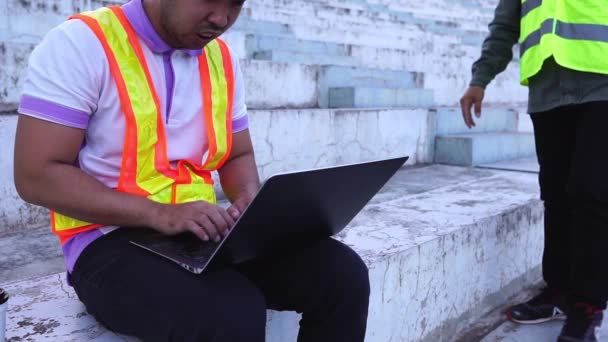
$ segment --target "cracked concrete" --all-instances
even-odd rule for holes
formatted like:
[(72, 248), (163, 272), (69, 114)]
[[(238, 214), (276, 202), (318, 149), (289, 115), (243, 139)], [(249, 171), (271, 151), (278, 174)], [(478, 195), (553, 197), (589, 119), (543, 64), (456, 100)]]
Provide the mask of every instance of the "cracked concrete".
[(307, 169), (409, 155), (408, 165), (430, 162), (427, 150), (431, 136), (418, 136), (419, 132), (427, 132), (428, 111), (421, 109), (385, 109), (343, 110), (312, 109), (308, 110), (250, 110), (250, 127), (261, 178), (265, 179), (273, 174), (301, 169)]
[[(542, 252), (542, 206), (537, 197), (536, 176), (532, 174), (433, 165), (401, 170), (337, 238), (357, 250), (369, 267), (372, 289), (367, 341), (375, 342), (396, 341), (448, 341), (489, 312), (502, 305), (523, 289), (537, 283), (540, 278), (539, 266)], [(59, 273), (40, 278), (4, 285), (12, 296), (9, 305), (8, 337), (20, 341), (35, 335), (36, 341), (90, 340), (119, 341), (123, 339), (103, 329), (86, 312), (72, 291), (65, 283), (65, 274)], [(269, 342), (280, 342), (295, 340), (298, 316), (292, 313), (269, 312), (267, 330)], [(60, 326), (38, 325), (49, 328), (44, 334), (33, 330), (37, 323), (48, 324), (52, 320), (60, 322)], [(476, 201), (476, 206), (462, 205), (463, 201)]]

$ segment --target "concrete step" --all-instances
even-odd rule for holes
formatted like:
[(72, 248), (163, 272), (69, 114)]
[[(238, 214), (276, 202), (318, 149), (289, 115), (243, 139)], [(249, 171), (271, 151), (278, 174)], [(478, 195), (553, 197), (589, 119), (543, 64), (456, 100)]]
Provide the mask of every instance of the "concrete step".
[(483, 168), (501, 170), (507, 170), (523, 172), (528, 172), (538, 174), (540, 166), (536, 157), (532, 157), (530, 158), (526, 158), (504, 161), (488, 164), (481, 164), (476, 167)]
[(65, 270), (65, 264), (59, 241), (51, 232), (49, 225), (37, 227), (33, 226), (18, 232), (6, 233), (0, 235), (0, 283), (9, 283), (46, 276), (50, 274), (54, 274)]
[[(343, 100), (338, 107), (364, 108), (369, 107), (426, 106), (433, 105), (432, 91), (408, 91), (412, 88), (421, 88), (423, 84), (423, 75), (411, 72), (365, 68), (361, 67), (331, 66), (312, 65), (259, 60), (241, 60), (247, 95), (247, 102), (250, 109), (302, 108), (328, 108), (330, 88), (357, 87), (352, 96), (352, 106)], [(367, 88), (402, 88), (393, 90), (367, 90)], [(365, 96), (378, 97), (378, 101), (363, 100)]]
[(433, 30), (439, 33), (448, 33), (458, 30), (482, 31), (486, 29), (484, 25), (492, 18), (493, 7), (477, 3), (469, 6), (441, 1), (417, 6), (413, 6), (409, 3), (405, 4), (387, 3), (383, 4), (376, 2), (370, 3), (355, 1), (332, 1), (324, 2), (312, 1), (308, 2), (286, 1), (276, 0), (252, 3), (249, 7), (254, 18), (277, 21), (289, 19), (296, 24), (306, 22), (317, 27), (326, 27), (331, 24), (335, 27), (341, 24), (350, 26), (354, 29), (364, 29), (370, 27), (396, 26), (411, 23), (418, 25), (427, 30)]
[(246, 95), (248, 107), (254, 109), (297, 108), (314, 108), (318, 107), (319, 99), (319, 66), (290, 63), (284, 63), (268, 61), (246, 60), (241, 60), (241, 67), (245, 83)]
[[(347, 87), (354, 88), (389, 88), (412, 89), (419, 89), (424, 87), (424, 75), (420, 73), (392, 70), (370, 68), (339, 66), (323, 66), (320, 71), (320, 80), (319, 107), (324, 108), (349, 107), (356, 107), (353, 100), (353, 105), (349, 106), (347, 102), (345, 103), (330, 105), (330, 89)], [(371, 101), (367, 107), (390, 107), (394, 106), (395, 101), (383, 105), (381, 102), (374, 104)], [(339, 100), (335, 96), (334, 101)], [(432, 103), (432, 96), (429, 101)], [(417, 92), (410, 92), (413, 94)]]
[[(408, 165), (433, 162), (431, 144), (433, 140), (427, 109), (400, 109), (352, 109), (250, 110), (250, 129), (261, 179), (267, 179), (271, 174), (295, 170), (329, 166), (345, 163), (352, 163), (375, 159), (396, 157), (404, 155), (411, 156)], [(0, 193), (4, 195), (0, 209), (0, 233), (22, 231), (34, 226), (48, 226), (49, 222), (48, 210), (24, 203), (16, 192), (13, 181), (13, 167), (14, 137), (18, 115), (0, 115), (0, 167), (7, 172), (0, 172)]]
[(435, 143), (435, 162), (440, 163), (454, 165), (473, 165), (486, 164), (501, 161), (529, 157), (533, 157), (535, 154), (534, 135), (529, 133), (514, 133), (478, 133), (438, 136)]
[(424, 88), (424, 75), (420, 73), (403, 71), (404, 70), (392, 70), (373, 68), (336, 66), (328, 65), (321, 68), (321, 80), (322, 88), (349, 87), (391, 88), (402, 88), (406, 89), (415, 88)]
[(437, 135), (443, 135), (476, 133), (499, 132), (514, 132), (518, 131), (519, 114), (514, 110), (506, 108), (483, 108), (481, 119), (474, 117), (476, 126), (470, 129), (466, 127), (460, 108), (450, 107), (447, 108), (436, 108), (435, 113), (437, 124)]
[(411, 107), (418, 108), (427, 107), (433, 104), (433, 91), (422, 89), (382, 88), (360, 87), (337, 87), (329, 89), (328, 107), (333, 108), (363, 108), (386, 107)]
[(409, 165), (432, 162), (432, 153), (430, 149), (432, 138), (427, 109), (401, 109), (326, 109), (304, 110), (256, 110), (250, 112), (250, 128), (261, 178), (265, 179), (273, 174), (292, 170), (316, 168), (376, 159), (410, 155)]
[[(305, 64), (321, 64), (328, 63), (340, 65), (355, 65), (360, 67), (415, 72), (425, 75), (424, 82), (425, 88), (435, 90), (435, 105), (453, 106), (459, 99), (470, 80), (470, 66), (479, 55), (479, 47), (463, 45), (462, 39), (445, 36), (436, 36), (424, 31), (416, 32), (411, 29), (397, 30), (401, 35), (392, 40), (384, 36), (382, 30), (358, 33), (347, 30), (342, 31), (333, 29), (321, 30), (309, 28), (301, 28), (291, 37), (295, 39), (350, 45), (350, 57), (308, 57), (304, 54), (273, 52), (272, 59), (278, 61), (298, 61)], [(516, 64), (498, 77), (486, 94), (486, 104), (496, 103), (522, 104), (528, 99), (525, 87), (518, 87), (519, 77)], [(254, 56), (245, 44), (247, 32), (231, 31), (227, 39), (232, 48), (241, 56)], [(260, 56), (256, 58), (271, 59), (270, 55)]]
[[(502, 305), (509, 298), (540, 279), (540, 265), (542, 246), (542, 205), (538, 199), (536, 175), (524, 173), (504, 172), (438, 165), (401, 170), (337, 238), (354, 248), (370, 268), (371, 289), (367, 342), (402, 341), (448, 341), (490, 311)], [(0, 285), (10, 292), (7, 338), (15, 340), (30, 338), (39, 341), (75, 340), (80, 341), (125, 341), (124, 337), (114, 335), (95, 322), (65, 283), (65, 275), (60, 273), (36, 279)], [(272, 312), (268, 316), (267, 337), (268, 342), (296, 341), (298, 315)], [(493, 191), (498, 187), (504, 191)]]
[(302, 53), (309, 54), (311, 57), (316, 55), (335, 56), (345, 57), (349, 55), (349, 46), (345, 44), (339, 44), (328, 42), (295, 39), (290, 37), (272, 36), (267, 34), (261, 35), (248, 34), (245, 42), (247, 47), (251, 52), (272, 51), (286, 51), (294, 53)]
[[(552, 342), (556, 341), (562, 328), (564, 321), (554, 321), (535, 325), (520, 325), (510, 322), (506, 322), (481, 340), (481, 342)], [(600, 332), (599, 342), (608, 342), (608, 317), (606, 317), (602, 325)]]
[(339, 56), (319, 54), (311, 54), (307, 52), (298, 52), (278, 50), (264, 50), (262, 51), (258, 51), (253, 53), (251, 58), (255, 60), (265, 60), (278, 62), (297, 63), (301, 63), (317, 65), (329, 65), (352, 66), (356, 66), (360, 64), (354, 58), (346, 56)]

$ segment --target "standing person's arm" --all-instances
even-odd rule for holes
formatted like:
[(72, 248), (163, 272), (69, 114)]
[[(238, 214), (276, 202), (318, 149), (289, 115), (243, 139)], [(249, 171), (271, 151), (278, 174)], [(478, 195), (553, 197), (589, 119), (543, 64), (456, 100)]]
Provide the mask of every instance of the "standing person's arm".
[(470, 128), (475, 126), (471, 112), (471, 107), (474, 106), (476, 116), (481, 117), (481, 108), (486, 86), (500, 73), (505, 70), (513, 57), (513, 47), (518, 41), (520, 34), (520, 20), (521, 4), (519, 0), (500, 0), (495, 12), (495, 16), (493, 20), (489, 25), (489, 29), (490, 33), (483, 43), (481, 57), (472, 65), (472, 78), (469, 87), (463, 96), (460, 101), (463, 116), (466, 125)]

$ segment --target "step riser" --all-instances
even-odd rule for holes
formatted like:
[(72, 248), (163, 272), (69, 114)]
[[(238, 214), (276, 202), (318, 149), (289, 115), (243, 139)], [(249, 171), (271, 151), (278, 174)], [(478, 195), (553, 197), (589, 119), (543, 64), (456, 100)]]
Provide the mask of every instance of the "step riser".
[(289, 63), (297, 63), (317, 65), (329, 65), (350, 66), (354, 66), (358, 65), (357, 61), (350, 57), (337, 56), (318, 54), (312, 54), (295, 52), (278, 50), (262, 50), (252, 54), (252, 59), (257, 60), (262, 60)]
[(304, 41), (286, 37), (276, 37), (265, 35), (261, 35), (257, 36), (253, 35), (247, 35), (246, 45), (251, 52), (279, 50), (296, 53), (304, 53), (312, 56), (317, 55), (321, 55), (337, 57), (345, 57), (349, 55), (349, 48), (347, 45), (313, 41)]
[(404, 89), (374, 88), (345, 87), (341, 88), (329, 88), (328, 106), (331, 108), (363, 108), (386, 107), (410, 107), (419, 108), (428, 107), (433, 104), (433, 92), (428, 90), (418, 89)]
[(513, 110), (507, 109), (501, 109), (487, 108), (483, 109), (481, 118), (474, 117), (476, 126), (470, 129), (466, 127), (461, 110), (453, 108), (447, 109), (441, 108), (436, 110), (435, 114), (437, 119), (437, 135), (441, 136), (445, 135), (467, 133), (500, 132), (515, 132), (519, 131), (519, 114)]
[[(241, 60), (241, 68), (245, 82), (245, 88), (247, 92), (247, 104), (249, 108), (256, 109), (293, 108), (317, 108), (319, 101), (319, 91), (318, 87), (319, 71), (319, 67), (296, 64), (279, 63), (263, 61)], [(276, 76), (281, 74), (281, 78)]]
[[(273, 174), (282, 172), (373, 160), (407, 155), (411, 157), (407, 164), (432, 162), (429, 140), (428, 110), (322, 110), (301, 110), (250, 111), (250, 128), (261, 179), (266, 179)], [(48, 225), (48, 212), (44, 209), (26, 204), (20, 200), (13, 183), (13, 155), (14, 137), (17, 119), (17, 115), (2, 115), (0, 121), (0, 166), (9, 172), (0, 173), (0, 193), (4, 194), (5, 199), (0, 206), (0, 234), (7, 231), (20, 231), (35, 226)], [(215, 188), (220, 191), (219, 182)]]
[[(543, 215), (542, 204), (535, 202), (499, 216), (487, 218), (478, 224), (442, 237), (370, 265), (371, 292), (367, 335), (364, 341), (373, 342), (399, 341), (408, 342), (448, 342), (488, 313), (507, 302), (510, 298), (541, 279), (540, 262), (543, 248)], [(296, 341), (299, 316), (292, 313), (272, 313), (270, 323), (267, 329), (267, 341), (272, 342)], [(530, 254), (520, 252), (526, 249)]]
[[(537, 181), (535, 175), (504, 173), (431, 166), (428, 170), (416, 169), (399, 172), (390, 186), (365, 208), (337, 238), (356, 250), (368, 266), (371, 284), (370, 306), (366, 341), (376, 342), (397, 341), (447, 342), (472, 323), (503, 304), (509, 297), (539, 280), (543, 238), (543, 206), (534, 187)], [(9, 338), (29, 334), (37, 322), (59, 322), (53, 331), (37, 332), (36, 341), (56, 341), (59, 336), (69, 336), (78, 340), (87, 340), (85, 327), (93, 327), (100, 334), (108, 334), (108, 342), (121, 340), (96, 325), (91, 316), (78, 314), (85, 311), (65, 282), (65, 275), (59, 274), (37, 283), (25, 282), (6, 287), (14, 295), (9, 305), (20, 308), (9, 312), (8, 328)], [(298, 316), (292, 313), (271, 312), (268, 318), (267, 333), (269, 342), (295, 341)], [(424, 185), (419, 178), (440, 171), (440, 179), (427, 179)], [(413, 183), (424, 189), (419, 193), (414, 187), (405, 192), (402, 187)], [(511, 190), (500, 194), (489, 190), (497, 187)], [(31, 321), (32, 325), (17, 324), (24, 320)]]
[[(433, 105), (433, 91), (420, 89), (423, 85), (424, 81), (422, 74), (409, 72), (338, 66), (322, 66), (263, 61), (241, 60), (247, 94), (247, 102), (249, 107), (253, 109), (302, 108), (364, 108), (387, 107), (420, 107)], [(333, 96), (334, 102), (330, 104), (330, 90), (337, 87), (360, 87), (367, 88), (351, 92), (350, 96), (342, 93)], [(395, 89), (372, 89), (374, 88), (397, 88)], [(276, 75), (283, 76), (278, 79)]]
[(449, 136), (437, 137), (435, 144), (435, 162), (445, 164), (467, 166), (492, 163), (500, 161), (522, 158), (527, 158), (535, 156), (535, 149), (534, 138), (532, 134), (511, 134), (509, 135), (502, 135), (489, 138), (479, 137), (469, 137)]

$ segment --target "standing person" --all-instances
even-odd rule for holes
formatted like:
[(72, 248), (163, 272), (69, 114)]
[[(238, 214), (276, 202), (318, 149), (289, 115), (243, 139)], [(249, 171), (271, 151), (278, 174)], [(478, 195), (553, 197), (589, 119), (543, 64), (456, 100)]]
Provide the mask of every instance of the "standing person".
[[(254, 261), (238, 267), (209, 270), (200, 275), (191, 274), (171, 262), (130, 244), (129, 240), (152, 229), (168, 235), (188, 233), (203, 240), (219, 241), (252, 199), (260, 186), (249, 132), (242, 77), (237, 59), (219, 36), (237, 20), (244, 0), (133, 0), (121, 7), (115, 6), (77, 15), (51, 31), (31, 55), (28, 77), (20, 104), (15, 153), (15, 184), (23, 200), (52, 209), (52, 229), (61, 241), (70, 282), (89, 312), (109, 330), (151, 341), (264, 341), (267, 308), (302, 312), (298, 341), (364, 341), (369, 299), (369, 280), (366, 266), (353, 250), (330, 238), (285, 256)], [(216, 205), (211, 172), (218, 170), (223, 190), (233, 205), (226, 210)]]
[(493, 20), (489, 26), (490, 32), (483, 45), (481, 58), (473, 64), (471, 84), (460, 101), (464, 120), (469, 128), (475, 125), (471, 109), (480, 117), (485, 88), (511, 61), (513, 44), (520, 42), (521, 84), (529, 86), (528, 110), (533, 121), (540, 172), (539, 176), (541, 195), (545, 205), (545, 243), (542, 264), (546, 286), (540, 294), (527, 302), (513, 306), (507, 310), (507, 316), (517, 323), (538, 323), (567, 316), (558, 341), (596, 341), (608, 295), (608, 273), (603, 268), (608, 256), (608, 157), (606, 150), (608, 142), (608, 4), (603, 0), (581, 0), (577, 1), (557, 0), (500, 0)]

